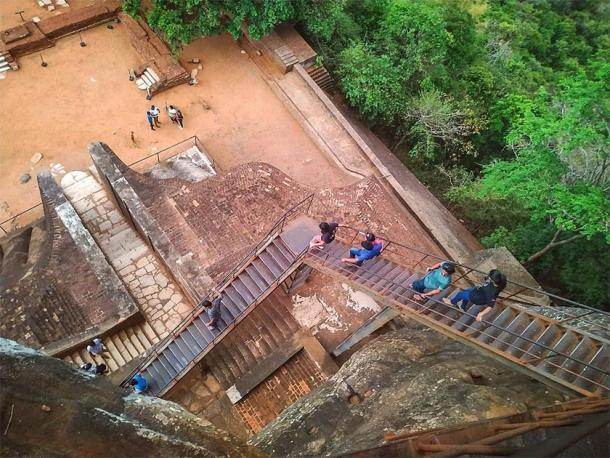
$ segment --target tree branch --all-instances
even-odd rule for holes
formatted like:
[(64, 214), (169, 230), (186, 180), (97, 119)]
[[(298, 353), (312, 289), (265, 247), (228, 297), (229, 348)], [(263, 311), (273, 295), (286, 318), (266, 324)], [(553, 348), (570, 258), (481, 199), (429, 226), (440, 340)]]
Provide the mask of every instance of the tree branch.
[(558, 242), (556, 241), (559, 235), (563, 231), (560, 227), (557, 231), (550, 242), (542, 249), (535, 253), (527, 259), (527, 263), (531, 262), (540, 258), (553, 248), (569, 243), (573, 241), (584, 237), (584, 234), (577, 234), (573, 236)]

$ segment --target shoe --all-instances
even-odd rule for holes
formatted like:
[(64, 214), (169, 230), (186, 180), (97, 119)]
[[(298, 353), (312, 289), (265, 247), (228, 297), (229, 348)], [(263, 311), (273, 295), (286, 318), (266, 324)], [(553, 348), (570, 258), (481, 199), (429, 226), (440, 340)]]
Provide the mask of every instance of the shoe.
[(452, 304), (450, 299), (446, 297), (445, 297), (441, 300), (446, 304), (452, 306), (454, 305)]

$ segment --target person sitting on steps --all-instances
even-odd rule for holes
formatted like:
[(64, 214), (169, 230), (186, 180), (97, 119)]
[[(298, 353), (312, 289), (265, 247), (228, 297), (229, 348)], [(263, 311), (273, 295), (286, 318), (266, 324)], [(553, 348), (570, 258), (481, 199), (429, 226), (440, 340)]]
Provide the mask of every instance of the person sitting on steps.
[(500, 271), (496, 269), (492, 269), (481, 285), (476, 287), (461, 290), (450, 299), (446, 298), (443, 299), (444, 302), (460, 309), (461, 311), (466, 312), (468, 303), (480, 306), (486, 307), (478, 313), (476, 317), (476, 321), (481, 322), (484, 316), (490, 312), (495, 305), (496, 299), (506, 286), (507, 282), (506, 276)]
[(315, 248), (320, 249), (324, 249), (325, 246), (330, 243), (335, 239), (335, 235), (338, 228), (339, 224), (335, 222), (330, 223), (326, 222), (322, 222), (318, 225), (322, 233), (313, 237), (309, 244), (310, 249)]
[(422, 301), (441, 292), (449, 286), (451, 282), (452, 275), (455, 271), (455, 268), (453, 264), (449, 262), (440, 262), (426, 269), (428, 273), (423, 277), (411, 283), (410, 288), (416, 292), (414, 299), (418, 301)]
[(376, 237), (373, 233), (369, 232), (368, 231), (365, 235), (365, 239), (372, 243), (373, 245), (373, 249), (377, 254), (377, 255), (381, 254), (381, 253), (383, 249), (383, 241), (380, 239), (376, 238)]
[(136, 394), (144, 394), (148, 389), (148, 383), (146, 379), (139, 373), (138, 373), (131, 379), (130, 384)]
[(362, 249), (355, 248), (351, 248), (349, 252), (349, 258), (342, 258), (341, 261), (345, 263), (356, 264), (354, 265), (361, 266), (366, 261), (374, 258), (379, 255), (378, 251), (374, 249), (374, 244), (367, 240), (364, 240), (361, 244)]

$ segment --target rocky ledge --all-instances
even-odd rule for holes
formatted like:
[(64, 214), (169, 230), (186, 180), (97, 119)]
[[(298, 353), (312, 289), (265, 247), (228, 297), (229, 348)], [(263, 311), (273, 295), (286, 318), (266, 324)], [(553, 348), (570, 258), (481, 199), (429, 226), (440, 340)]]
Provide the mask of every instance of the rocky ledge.
[(432, 330), (409, 324), (406, 328), (383, 335), (353, 355), (336, 374), (318, 388), (284, 411), (278, 418), (250, 440), (252, 444), (273, 456), (328, 456), (376, 446), (382, 443), (383, 432), (415, 431), (450, 426), (472, 421), (517, 413), (565, 399), (564, 395)]

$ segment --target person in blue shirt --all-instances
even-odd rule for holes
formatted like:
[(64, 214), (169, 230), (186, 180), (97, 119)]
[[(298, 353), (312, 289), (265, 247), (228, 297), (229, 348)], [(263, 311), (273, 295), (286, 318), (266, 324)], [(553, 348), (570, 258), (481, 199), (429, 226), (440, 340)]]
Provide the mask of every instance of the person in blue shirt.
[(221, 296), (218, 296), (214, 301), (204, 300), (202, 303), (202, 305), (206, 310), (209, 320), (206, 324), (209, 330), (218, 330), (218, 322), (221, 317)]
[(361, 243), (362, 249), (355, 248), (351, 248), (349, 252), (349, 258), (341, 258), (342, 262), (353, 264), (360, 266), (366, 261), (374, 258), (379, 255), (379, 251), (375, 250), (372, 242), (365, 240)]
[(365, 235), (366, 240), (367, 240), (372, 243), (373, 247), (373, 251), (375, 251), (377, 256), (378, 255), (382, 253), (383, 248), (383, 244), (382, 240), (377, 238), (373, 233), (367, 232)]
[(410, 288), (418, 293), (414, 295), (414, 300), (422, 301), (427, 298), (436, 295), (449, 286), (451, 282), (451, 275), (455, 272), (455, 268), (453, 264), (449, 262), (441, 262), (426, 269), (428, 273), (423, 277), (413, 282), (410, 286)]
[(146, 379), (139, 373), (138, 373), (131, 379), (130, 383), (136, 394), (141, 394), (145, 393), (148, 389), (148, 383)]

